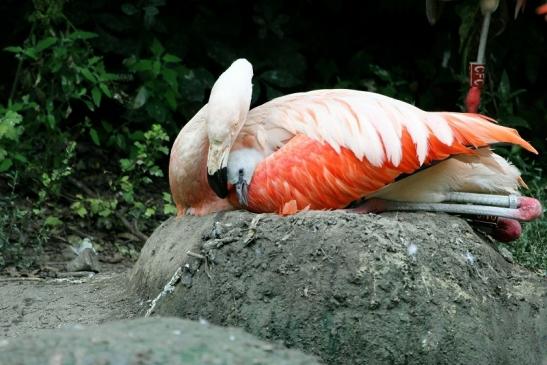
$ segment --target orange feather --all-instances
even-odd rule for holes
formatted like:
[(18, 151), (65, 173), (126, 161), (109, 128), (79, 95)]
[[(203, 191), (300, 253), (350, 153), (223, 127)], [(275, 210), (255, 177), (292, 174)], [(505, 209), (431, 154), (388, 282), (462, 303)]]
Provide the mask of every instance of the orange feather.
[[(407, 130), (403, 128), (400, 140), (403, 152), (401, 163), (395, 167), (389, 160), (379, 166), (374, 166), (366, 158), (358, 159), (352, 151), (342, 146), (339, 153), (327, 143), (323, 143), (301, 134), (294, 137), (287, 144), (258, 164), (248, 191), (248, 209), (257, 212), (277, 212), (281, 214), (291, 214), (306, 208), (317, 210), (344, 208), (352, 202), (375, 192), (386, 185), (392, 183), (401, 174), (411, 174), (422, 167), (419, 163), (414, 142)], [(443, 117), (447, 120), (455, 136), (452, 145), (447, 145), (439, 141), (433, 133), (429, 134), (429, 147), (424, 165), (428, 165), (435, 161), (443, 160), (455, 154), (473, 154), (476, 148), (483, 147), (500, 142), (517, 144), (532, 152), (538, 153), (531, 145), (520, 137), (516, 130), (491, 123), (488, 118), (470, 114), (473, 123), (466, 123), (447, 112)], [(232, 192), (229, 199), (234, 206), (238, 206), (236, 194)]]

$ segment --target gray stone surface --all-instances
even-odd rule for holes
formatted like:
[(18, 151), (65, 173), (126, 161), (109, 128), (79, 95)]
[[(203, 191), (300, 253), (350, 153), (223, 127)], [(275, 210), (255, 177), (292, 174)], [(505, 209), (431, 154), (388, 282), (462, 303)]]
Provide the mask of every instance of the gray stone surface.
[(224, 328), (176, 318), (154, 318), (120, 321), (93, 327), (80, 327), (49, 331), (35, 336), (27, 336), (0, 340), (0, 364), (5, 365), (173, 365), (221, 365), (251, 364), (294, 365), (319, 364), (314, 358), (282, 347), (261, 341), (239, 329), (231, 328)]

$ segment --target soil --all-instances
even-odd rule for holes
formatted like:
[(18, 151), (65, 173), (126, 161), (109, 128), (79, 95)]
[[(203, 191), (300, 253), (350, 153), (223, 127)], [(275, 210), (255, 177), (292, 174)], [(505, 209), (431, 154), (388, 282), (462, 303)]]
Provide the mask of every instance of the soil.
[(141, 303), (127, 295), (127, 276), (129, 263), (114, 265), (102, 265), (102, 271), (92, 277), (41, 278), (35, 277), (28, 278), (22, 277), (0, 277), (0, 337), (12, 337), (38, 333), (47, 329), (71, 327), (75, 325), (92, 325), (118, 319), (134, 317)]
[(309, 212), (287, 217), (234, 212), (202, 218), (190, 217), (168, 220), (158, 228), (143, 248), (130, 280), (132, 289), (146, 300), (156, 297), (177, 270), (181, 267), (179, 284), (157, 301), (154, 314), (194, 319), (204, 318), (214, 324), (240, 327), (262, 339), (276, 341), (318, 356), (327, 364), (545, 364), (547, 360), (547, 280), (507, 261), (490, 242), (476, 234), (464, 220), (454, 216), (420, 213), (365, 215), (342, 212)]

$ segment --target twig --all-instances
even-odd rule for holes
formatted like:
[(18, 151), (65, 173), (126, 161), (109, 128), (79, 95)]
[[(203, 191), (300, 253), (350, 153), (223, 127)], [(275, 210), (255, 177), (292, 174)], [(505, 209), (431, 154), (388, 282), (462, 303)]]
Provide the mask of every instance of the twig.
[[(23, 59), (23, 57), (20, 57), (18, 61), (17, 67), (14, 79), (8, 100), (11, 105), (11, 103), (15, 95), (19, 81), (21, 74)], [(34, 22), (31, 28), (30, 33), (28, 38), (30, 38), (34, 32), (34, 31), (36, 24)]]
[(247, 235), (244, 240), (243, 242), (244, 246), (246, 246), (251, 243), (255, 239), (256, 229), (260, 220), (263, 214), (259, 214), (254, 217), (249, 226)]
[(227, 244), (238, 241), (237, 240), (237, 238), (231, 237), (223, 237), (225, 238), (213, 239), (212, 241), (208, 241), (203, 244), (202, 249), (203, 250), (209, 250), (215, 248), (217, 249)]
[(68, 229), (81, 236), (82, 238), (87, 236), (89, 235), (84, 232), (75, 227), (69, 226), (68, 225)]
[(114, 213), (120, 220), (125, 227), (134, 235), (139, 238), (144, 242), (146, 242), (147, 241), (149, 237), (143, 233), (136, 227), (130, 224), (130, 223), (120, 212), (116, 211)]
[[(145, 242), (147, 241), (149, 237), (143, 233), (136, 227), (129, 222), (123, 215), (123, 214), (118, 211), (114, 211), (115, 216), (119, 219), (124, 226), (135, 236)], [(99, 195), (92, 190), (83, 183), (69, 176), (69, 181), (85, 192), (88, 195), (97, 198)]]
[(86, 194), (96, 198), (98, 194), (93, 191), (83, 183), (79, 181), (72, 177), (70, 177), (68, 178), (71, 183), (75, 185), (86, 193)]
[(9, 278), (0, 278), (0, 282), (5, 282), (24, 281), (42, 281), (43, 279), (44, 278), (36, 277), (11, 277)]
[(183, 272), (183, 267), (187, 266), (182, 266), (178, 268), (169, 281), (164, 287), (162, 291), (154, 299), (151, 304), (149, 309), (147, 311), (144, 316), (146, 318), (150, 316), (154, 310), (160, 299), (161, 299), (174, 291), (176, 285), (180, 280), (182, 276)]
[(193, 257), (203, 260), (207, 259), (204, 257), (206, 256), (204, 256), (200, 254), (189, 251), (187, 251), (187, 255)]
[(75, 277), (91, 277), (95, 275), (96, 275), (96, 273), (91, 271), (76, 271), (74, 272), (58, 272), (56, 273), (56, 277), (60, 278)]
[(213, 280), (212, 276), (210, 272), (208, 261), (209, 260), (205, 259), (205, 272), (210, 281), (212, 282)]

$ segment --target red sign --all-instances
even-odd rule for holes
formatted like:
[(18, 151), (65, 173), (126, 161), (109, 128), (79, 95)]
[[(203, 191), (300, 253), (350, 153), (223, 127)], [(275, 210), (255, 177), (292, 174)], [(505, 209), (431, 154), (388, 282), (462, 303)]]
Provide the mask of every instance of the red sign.
[(479, 63), (471, 62), (469, 66), (470, 78), (470, 86), (473, 87), (477, 87), (480, 89), (484, 86), (485, 78), (485, 65)]

